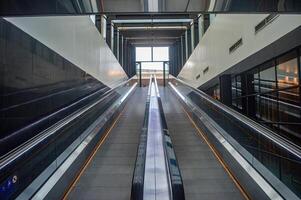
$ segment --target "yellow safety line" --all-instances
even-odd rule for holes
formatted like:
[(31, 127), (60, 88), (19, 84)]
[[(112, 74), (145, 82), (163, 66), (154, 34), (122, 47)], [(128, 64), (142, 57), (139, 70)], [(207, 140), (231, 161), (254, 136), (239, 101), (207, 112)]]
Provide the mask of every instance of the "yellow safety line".
[(199, 135), (204, 140), (211, 150), (217, 159), (228, 174), (229, 176), (235, 184), (245, 199), (249, 200), (251, 199), (248, 195), (247, 193), (239, 183), (237, 179), (234, 177), (233, 173), (232, 173), (227, 165), (223, 160), (219, 154), (216, 150), (211, 144), (207, 138), (195, 123), (190, 116), (183, 106), (181, 105), (182, 110), (185, 112), (188, 117), (190, 121), (193, 125), (197, 131)]
[(78, 174), (67, 191), (64, 195), (62, 199), (65, 200), (66, 200), (68, 196), (77, 183), (84, 172), (85, 170), (88, 166), (94, 157), (98, 150), (102, 145), (115, 125), (119, 119), (122, 113), (123, 112), (121, 112), (113, 123), (111, 127), (109, 129), (101, 139), (96, 146), (93, 151), (87, 159), (84, 165), (83, 166), (80, 170)]

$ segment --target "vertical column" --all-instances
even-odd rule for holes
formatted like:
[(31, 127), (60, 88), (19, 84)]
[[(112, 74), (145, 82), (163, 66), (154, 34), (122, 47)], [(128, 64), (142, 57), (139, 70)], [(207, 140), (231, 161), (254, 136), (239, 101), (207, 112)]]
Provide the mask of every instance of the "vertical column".
[(121, 64), (123, 68), (124, 62), (124, 38), (125, 37), (121, 36)]
[[(246, 74), (244, 83), (244, 85), (242, 81), (242, 90), (245, 90), (246, 95), (252, 94), (254, 93), (254, 86), (253, 81), (254, 83), (254, 78), (253, 74)], [(249, 117), (254, 118), (256, 115), (256, 109), (255, 96), (253, 95), (252, 96), (248, 96), (246, 99), (246, 106), (245, 104), (247, 114)]]
[(204, 24), (203, 15), (199, 15), (198, 22), (198, 27), (199, 37), (199, 41), (200, 41), (203, 35), (204, 31), (204, 26), (203, 22)]
[(177, 43), (177, 47), (178, 53), (177, 51), (178, 55), (178, 63), (177, 70), (178, 72), (180, 67), (181, 68), (183, 66), (182, 61), (183, 58), (181, 52), (181, 47), (182, 49), (181, 45), (181, 41), (178, 41)]
[(101, 15), (101, 34), (104, 39), (106, 39), (106, 33), (107, 29), (106, 31), (107, 26), (106, 17), (105, 15)]
[(111, 49), (113, 53), (114, 51), (114, 25), (115, 24), (111, 23)]
[(231, 106), (232, 95), (231, 84), (231, 75), (229, 74), (224, 74), (226, 75), (222, 75), (219, 77), (220, 93), (220, 99), (222, 103), (228, 106)]
[(117, 35), (116, 40), (117, 38), (116, 49), (117, 49), (116, 51), (116, 55), (118, 62), (119, 60), (119, 55), (120, 57), (119, 52), (120, 39), (119, 36), (119, 31), (117, 28)]
[(183, 42), (183, 38), (181, 35), (180, 39), (180, 43), (181, 53), (181, 63), (182, 67), (184, 64), (183, 59), (184, 61), (183, 57), (184, 57), (183, 53), (184, 55), (183, 50), (184, 49)]
[(139, 79), (140, 87), (142, 87), (142, 65), (143, 64), (139, 63)]
[[(298, 67), (298, 71), (299, 85), (300, 85), (301, 78), (301, 59), (300, 61), (301, 57), (301, 48), (298, 49), (297, 59)], [(300, 96), (301, 92), (301, 86), (300, 86), (299, 87), (299, 100), (300, 104), (299, 104), (301, 107), (301, 94)], [(300, 111), (300, 116), (301, 114), (301, 109)]]
[(203, 34), (206, 32), (210, 25), (210, 18), (209, 14), (205, 14), (201, 16), (203, 16)]
[(194, 34), (195, 33), (194, 28), (194, 21), (192, 21), (191, 30), (191, 54), (193, 52), (195, 44), (193, 43), (195, 43), (195, 39)]
[(188, 33), (186, 29), (185, 34), (185, 62), (188, 58)]
[(212, 24), (216, 16), (216, 14), (209, 14), (210, 25), (211, 24)]
[(166, 74), (165, 69), (166, 62), (163, 62), (163, 85), (165, 88), (166, 82), (165, 72)]

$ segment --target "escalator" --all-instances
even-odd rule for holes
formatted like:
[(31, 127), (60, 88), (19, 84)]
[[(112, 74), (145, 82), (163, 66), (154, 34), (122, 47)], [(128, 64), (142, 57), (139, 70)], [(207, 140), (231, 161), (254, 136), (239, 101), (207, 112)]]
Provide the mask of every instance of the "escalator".
[(133, 175), (140, 132), (142, 127), (145, 107), (145, 103), (147, 95), (147, 88), (137, 88), (135, 92), (131, 97), (105, 140), (95, 154), (93, 158), (78, 180), (71, 189), (70, 193), (65, 197), (68, 199), (105, 199), (109, 200), (122, 199), (130, 199), (131, 191), (131, 183)]
[(181, 200), (185, 199), (183, 191), (182, 181), (173, 147), (165, 120), (164, 113), (157, 85), (155, 78), (151, 78), (149, 84), (149, 88), (137, 88), (134, 94), (130, 97), (128, 102), (123, 110), (116, 120), (112, 127), (103, 138), (86, 164), (81, 170), (64, 198), (67, 199), (104, 199), (108, 200), (112, 199), (128, 199), (137, 200), (144, 199)]
[(192, 123), (179, 102), (172, 93), (170, 89), (166, 87), (161, 87), (160, 92), (166, 117), (166, 119), (174, 146), (183, 180), (185, 191), (185, 200), (212, 199), (244, 199), (244, 193), (241, 193), (231, 175), (228, 174), (224, 164), (219, 159), (208, 145), (197, 128)]
[[(92, 151), (110, 127), (122, 109), (126, 101), (136, 87), (137, 84), (130, 80), (121, 83), (114, 88), (100, 88), (74, 100), (74, 101), (43, 117), (10, 135), (14, 142), (1, 140), (1, 150), (8, 152), (0, 157), (0, 199), (56, 199), (61, 198), (81, 167), (88, 158)], [(29, 138), (27, 132), (35, 134)], [(88, 86), (86, 92), (94, 88)], [(84, 92), (71, 96), (81, 95)]]
[[(169, 122), (174, 129), (174, 134), (171, 134), (174, 139), (175, 147), (177, 154), (185, 188), (185, 194), (192, 193), (201, 193), (202, 187), (193, 187), (193, 181), (203, 170), (204, 174), (200, 175), (205, 180), (207, 175), (211, 177), (216, 176), (211, 171), (217, 170), (216, 177), (223, 178), (224, 176), (222, 171), (218, 176), (218, 170), (210, 160), (201, 162), (196, 161), (203, 155), (208, 158), (210, 154), (201, 152), (209, 147), (216, 156), (244, 197), (252, 199), (300, 199), (301, 195), (300, 173), (301, 169), (301, 151), (300, 147), (292, 142), (239, 113), (207, 95), (207, 94), (190, 86), (181, 80), (176, 78), (171, 78), (168, 84), (168, 89), (162, 89), (161, 91), (166, 94), (165, 111), (171, 117), (167, 117)], [(222, 188), (214, 184), (215, 196), (221, 188), (223, 190), (233, 191), (230, 183), (222, 184), (222, 179), (218, 181)], [(191, 129), (191, 125), (186, 125), (184, 117), (186, 115), (196, 129)], [(198, 143), (195, 135), (199, 135), (202, 141)], [(205, 141), (208, 146), (202, 148)], [(240, 198), (232, 193), (233, 198)], [(200, 169), (190, 173), (195, 168)], [(226, 199), (226, 193), (221, 192)], [(187, 184), (187, 177), (191, 178)], [(210, 181), (208, 185), (213, 185)], [(202, 184), (204, 189), (206, 184)], [(201, 167), (207, 168), (202, 170)]]
[(137, 83), (131, 80), (121, 84), (101, 95), (97, 93), (88, 101), (81, 99), (78, 103), (84, 106), (76, 110), (70, 110), (70, 114), (22, 145), (0, 158), (0, 199), (111, 199), (151, 200), (156, 199), (165, 200), (227, 199), (298, 199), (300, 184), (300, 150), (296, 147), (273, 134), (263, 127), (235, 112), (178, 79), (171, 79), (166, 87), (158, 87), (156, 78), (152, 76), (149, 81), (149, 87), (137, 87)]

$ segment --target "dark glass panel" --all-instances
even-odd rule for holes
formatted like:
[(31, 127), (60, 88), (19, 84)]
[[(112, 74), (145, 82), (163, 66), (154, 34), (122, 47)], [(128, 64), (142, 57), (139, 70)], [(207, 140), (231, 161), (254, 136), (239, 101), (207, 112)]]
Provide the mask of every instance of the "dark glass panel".
[[(301, 115), (300, 117), (301, 111), (300, 103), (300, 96), (299, 92), (300, 88), (298, 87), (296, 88), (279, 91), (279, 127), (282, 132), (281, 134), (289, 137), (295, 141), (295, 142), (300, 144), (301, 134), (300, 135), (301, 125)], [(296, 137), (298, 141), (295, 140)]]
[(255, 101), (256, 107), (255, 106), (256, 112), (255, 113), (257, 118), (260, 118), (261, 117), (261, 113), (260, 106), (261, 104), (259, 96), (256, 95), (255, 97)]
[(260, 91), (264, 93), (269, 92), (276, 89), (276, 80), (275, 67), (273, 63), (274, 62), (269, 62), (261, 66), (260, 67)]
[(242, 93), (241, 84), (242, 86), (241, 81), (241, 75), (237, 75), (239, 76), (236, 76), (236, 85), (237, 97), (241, 97), (242, 95)]
[(216, 98), (214, 99), (220, 100), (220, 89), (219, 85), (216, 85), (213, 90), (213, 98)]
[(236, 76), (232, 77), (231, 83), (232, 97), (232, 106), (235, 106), (236, 108), (237, 104), (236, 99), (237, 98), (236, 89), (236, 77), (234, 77)]
[(249, 88), (249, 94), (257, 93), (261, 92), (259, 90), (259, 70), (260, 69), (256, 68), (252, 70), (247, 72), (248, 75), (249, 73), (249, 78), (252, 80), (250, 81), (252, 85), (251, 88), (249, 85), (250, 90)]
[(277, 68), (276, 66), (277, 74), (277, 78), (278, 88), (280, 89), (294, 86), (298, 86), (299, 82), (298, 71), (298, 67), (297, 54), (294, 50), (293, 52), (287, 54), (277, 59)]
[(261, 116), (262, 120), (269, 122), (273, 122), (277, 121), (277, 115), (278, 111), (277, 106), (277, 100), (273, 98), (270, 98), (272, 94), (272, 96), (276, 96), (276, 92), (273, 93), (268, 95), (260, 95), (260, 108)]

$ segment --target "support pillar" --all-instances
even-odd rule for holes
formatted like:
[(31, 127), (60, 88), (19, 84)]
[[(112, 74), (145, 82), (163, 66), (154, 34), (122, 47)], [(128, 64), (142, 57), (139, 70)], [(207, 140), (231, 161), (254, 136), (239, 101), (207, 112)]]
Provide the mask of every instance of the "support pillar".
[(193, 52), (195, 45), (195, 37), (194, 32), (195, 34), (194, 27), (195, 29), (194, 25), (194, 22), (192, 22), (191, 29), (191, 54)]
[(188, 57), (188, 32), (186, 29), (185, 34), (185, 61), (187, 61)]
[(224, 74), (226, 75), (222, 75), (219, 77), (220, 95), (220, 101), (224, 104), (228, 106), (231, 106), (232, 102), (232, 98), (231, 81), (231, 75), (229, 74)]
[(107, 26), (106, 17), (105, 15), (101, 15), (101, 34), (104, 39), (106, 39), (106, 33), (107, 29), (106, 31)]
[(111, 23), (111, 49), (113, 53), (114, 51), (114, 25), (115, 24)]

